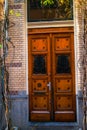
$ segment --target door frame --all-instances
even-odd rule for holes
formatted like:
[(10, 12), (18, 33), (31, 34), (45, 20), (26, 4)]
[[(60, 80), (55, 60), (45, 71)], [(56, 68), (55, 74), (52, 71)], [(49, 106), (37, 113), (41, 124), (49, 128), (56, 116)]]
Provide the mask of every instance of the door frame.
[[(78, 59), (77, 52), (77, 45), (78, 41), (77, 36), (78, 35), (77, 30), (78, 30), (77, 25), (78, 24), (76, 19), (77, 17), (76, 13), (76, 9), (74, 8), (73, 7), (74, 12), (73, 10), (74, 14), (74, 20), (64, 21), (54, 21), (47, 23), (49, 22), (44, 22), (44, 24), (43, 26), (43, 22), (39, 22), (39, 24), (31, 22), (32, 23), (27, 23), (27, 2), (26, 0), (24, 8), (25, 12), (25, 22), (24, 20), (25, 24), (25, 34), (26, 48), (26, 94), (29, 95), (28, 90), (29, 85), (28, 80), (28, 70), (27, 72), (28, 68), (28, 34), (27, 36), (28, 32), (28, 29), (34, 28), (38, 28), (36, 27), (41, 28), (41, 27), (44, 28), (48, 28), (49, 26), (54, 27), (74, 27), (74, 47), (75, 61), (75, 83), (76, 97), (76, 122), (79, 123), (79, 111), (78, 96), (79, 92), (78, 83), (78, 78), (77, 63), (77, 57)], [(75, 7), (75, 3), (76, 4), (74, 0), (73, 2), (73, 6)]]
[[(28, 32), (29, 35), (35, 34), (33, 35), (38, 34), (41, 33), (39, 34), (44, 33), (42, 34), (50, 33), (48, 34), (53, 33), (62, 33), (63, 32), (66, 33), (73, 33), (73, 27), (69, 27), (65, 28), (61, 27), (63, 28), (49, 28), (39, 29), (41, 28), (37, 29), (38, 28), (34, 29), (29, 29)], [(74, 93), (75, 94), (76, 94), (75, 90), (75, 86), (73, 91)], [(75, 72), (74, 74), (74, 79), (72, 80), (75, 80)], [(76, 99), (75, 97), (75, 101), (76, 103)], [(61, 32), (61, 29), (63, 31)], [(73, 55), (73, 50), (72, 53)], [(29, 72), (31, 71), (30, 69)], [(72, 46), (74, 46), (73, 44)], [(73, 70), (75, 71), (75, 69)], [(29, 51), (29, 53), (30, 53), (30, 52)], [(75, 63), (75, 62), (74, 61), (74, 63)], [(75, 67), (75, 64), (74, 65)], [(75, 112), (76, 114), (76, 111)]]

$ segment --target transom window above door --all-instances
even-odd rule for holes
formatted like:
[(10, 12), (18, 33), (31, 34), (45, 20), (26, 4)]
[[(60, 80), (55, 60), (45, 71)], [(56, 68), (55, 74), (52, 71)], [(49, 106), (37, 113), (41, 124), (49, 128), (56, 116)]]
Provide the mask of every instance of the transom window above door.
[(61, 20), (72, 20), (73, 18), (73, 0), (27, 0), (27, 10), (28, 18), (28, 22), (48, 21)]

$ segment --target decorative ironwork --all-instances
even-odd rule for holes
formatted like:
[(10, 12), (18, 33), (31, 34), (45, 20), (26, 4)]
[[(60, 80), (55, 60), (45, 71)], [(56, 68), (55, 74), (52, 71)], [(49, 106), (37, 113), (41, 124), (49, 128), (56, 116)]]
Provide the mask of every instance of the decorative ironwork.
[(41, 55), (36, 55), (35, 57), (34, 55), (34, 60), (33, 69), (33, 73), (36, 74), (45, 74), (46, 72), (46, 65), (45, 56)]
[(67, 55), (58, 55), (57, 58), (57, 63), (56, 72), (59, 73), (70, 73), (70, 67), (69, 60), (69, 56)]
[(41, 21), (56, 20), (68, 20), (73, 19), (73, 0), (61, 0), (63, 1), (59, 0), (53, 0), (52, 3), (48, 3), (44, 2), (47, 0), (28, 0), (28, 8), (27, 6), (28, 12), (28, 21)]

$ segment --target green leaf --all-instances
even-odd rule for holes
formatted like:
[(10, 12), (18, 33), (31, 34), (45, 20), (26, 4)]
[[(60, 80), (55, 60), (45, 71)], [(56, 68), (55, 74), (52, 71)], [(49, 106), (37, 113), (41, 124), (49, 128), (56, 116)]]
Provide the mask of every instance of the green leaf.
[(54, 0), (43, 0), (45, 1), (41, 0), (41, 5), (47, 6), (48, 4), (49, 6), (54, 4)]
[(3, 47), (1, 43), (0, 46), (1, 49)]
[(12, 10), (9, 10), (9, 14), (12, 15), (14, 15), (14, 10), (10, 9)]
[(19, 17), (22, 15), (18, 12), (14, 14), (18, 17)]

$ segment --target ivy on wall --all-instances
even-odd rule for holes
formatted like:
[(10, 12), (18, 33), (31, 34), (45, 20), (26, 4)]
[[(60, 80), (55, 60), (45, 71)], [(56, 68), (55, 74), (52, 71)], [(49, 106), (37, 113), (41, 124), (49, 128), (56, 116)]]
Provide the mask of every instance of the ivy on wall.
[(14, 27), (12, 26), (16, 25), (9, 20), (9, 15), (14, 15), (16, 17), (20, 17), (21, 15), (21, 13), (16, 11), (16, 13), (13, 9), (9, 9), (8, 0), (0, 0), (0, 8), (1, 6), (0, 11), (0, 130), (11, 130), (12, 125), (11, 118), (10, 109), (11, 109), (10, 105), (11, 103), (9, 99), (10, 94), (9, 93), (9, 85), (8, 87), (9, 79), (9, 74), (8, 69), (6, 65), (6, 58), (8, 55), (9, 49), (9, 45), (10, 43), (13, 48), (13, 51), (15, 47), (8, 33), (9, 32), (9, 28)]

